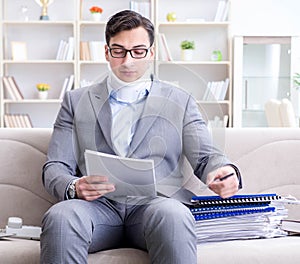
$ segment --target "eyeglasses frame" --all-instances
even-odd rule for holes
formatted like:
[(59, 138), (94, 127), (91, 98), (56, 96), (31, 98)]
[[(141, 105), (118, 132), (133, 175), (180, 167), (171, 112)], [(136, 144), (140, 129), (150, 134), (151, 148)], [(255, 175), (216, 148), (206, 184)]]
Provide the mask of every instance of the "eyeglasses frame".
[[(142, 59), (146, 57), (151, 47), (151, 46), (147, 48), (139, 48), (127, 49), (119, 47), (117, 48), (112, 48), (108, 47), (108, 48), (110, 55), (114, 58), (124, 58), (126, 57), (128, 52), (129, 52), (131, 57), (135, 59)], [(114, 50), (115, 49), (121, 49), (125, 51), (125, 52), (124, 56), (120, 57), (116, 57), (112, 55), (112, 50)], [(146, 52), (144, 57), (134, 57), (132, 53), (132, 51), (134, 51), (135, 50), (145, 50)]]

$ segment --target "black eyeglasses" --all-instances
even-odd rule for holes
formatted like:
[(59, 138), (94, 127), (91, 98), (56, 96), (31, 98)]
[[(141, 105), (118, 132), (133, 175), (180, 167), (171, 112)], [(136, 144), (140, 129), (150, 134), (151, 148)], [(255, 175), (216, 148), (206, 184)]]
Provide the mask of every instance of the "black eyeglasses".
[(139, 59), (145, 58), (146, 57), (148, 52), (150, 48), (150, 47), (148, 48), (136, 48), (128, 50), (123, 48), (109, 48), (109, 51), (112, 57), (115, 58), (125, 58), (127, 54), (127, 52), (129, 52), (132, 58)]

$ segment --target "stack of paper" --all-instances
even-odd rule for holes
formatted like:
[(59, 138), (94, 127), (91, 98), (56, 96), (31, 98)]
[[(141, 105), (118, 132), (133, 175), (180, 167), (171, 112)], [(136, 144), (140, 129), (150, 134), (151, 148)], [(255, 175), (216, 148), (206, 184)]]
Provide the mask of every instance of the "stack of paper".
[(255, 195), (240, 196), (229, 199), (225, 199), (217, 198), (211, 199), (211, 196), (199, 198), (201, 201), (193, 199), (192, 202), (195, 204), (189, 208), (193, 214), (196, 221), (196, 227), (197, 241), (200, 243), (240, 239), (261, 238), (269, 238), (273, 237), (286, 236), (288, 233), (281, 228), (281, 221), (287, 217), (287, 210), (284, 205), (280, 200), (280, 197), (274, 194), (267, 194), (265, 195)]

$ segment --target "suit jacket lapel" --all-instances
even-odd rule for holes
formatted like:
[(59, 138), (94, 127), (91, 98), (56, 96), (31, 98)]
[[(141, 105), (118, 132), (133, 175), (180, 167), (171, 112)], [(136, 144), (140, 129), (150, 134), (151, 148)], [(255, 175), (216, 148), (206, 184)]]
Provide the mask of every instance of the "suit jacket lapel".
[(106, 79), (102, 82), (94, 86), (90, 89), (89, 94), (92, 106), (94, 110), (95, 115), (101, 130), (108, 145), (113, 149), (113, 145), (111, 139), (112, 117), (111, 108), (110, 108), (108, 91), (106, 83)]
[(169, 97), (172, 91), (168, 89), (165, 90), (161, 88), (161, 84), (158, 80), (154, 80), (152, 85), (151, 90), (146, 100), (144, 109), (140, 118), (137, 125), (136, 130), (133, 136), (131, 144), (129, 149), (128, 156), (130, 157), (136, 149), (144, 139), (147, 134), (160, 114), (166, 106), (165, 102), (166, 102), (165, 98)]

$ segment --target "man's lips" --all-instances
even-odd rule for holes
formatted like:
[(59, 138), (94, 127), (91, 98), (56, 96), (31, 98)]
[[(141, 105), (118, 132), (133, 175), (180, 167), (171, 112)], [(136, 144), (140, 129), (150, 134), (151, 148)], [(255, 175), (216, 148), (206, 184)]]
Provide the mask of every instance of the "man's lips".
[(121, 71), (121, 73), (127, 75), (131, 75), (135, 73), (137, 71)]

